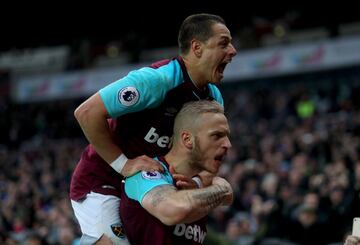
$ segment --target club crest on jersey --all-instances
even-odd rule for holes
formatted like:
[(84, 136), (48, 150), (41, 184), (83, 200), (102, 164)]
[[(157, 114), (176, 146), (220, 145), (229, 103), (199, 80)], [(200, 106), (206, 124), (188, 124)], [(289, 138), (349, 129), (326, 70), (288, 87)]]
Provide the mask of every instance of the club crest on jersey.
[(157, 171), (142, 171), (142, 177), (146, 179), (159, 179), (161, 178), (161, 174)]
[(114, 224), (112, 224), (111, 227), (112, 232), (118, 237), (121, 238), (125, 238), (125, 235), (124, 230), (122, 226), (122, 224), (118, 223)]
[(135, 104), (139, 99), (139, 94), (138, 90), (134, 87), (125, 87), (119, 91), (118, 96), (120, 103), (126, 106), (131, 106)]

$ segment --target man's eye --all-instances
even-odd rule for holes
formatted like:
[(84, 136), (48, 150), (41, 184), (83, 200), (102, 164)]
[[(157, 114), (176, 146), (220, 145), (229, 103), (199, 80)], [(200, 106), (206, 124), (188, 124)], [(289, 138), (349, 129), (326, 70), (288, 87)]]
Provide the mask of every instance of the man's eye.
[(217, 134), (213, 135), (214, 140), (215, 139), (217, 139), (221, 138), (221, 135), (220, 134)]

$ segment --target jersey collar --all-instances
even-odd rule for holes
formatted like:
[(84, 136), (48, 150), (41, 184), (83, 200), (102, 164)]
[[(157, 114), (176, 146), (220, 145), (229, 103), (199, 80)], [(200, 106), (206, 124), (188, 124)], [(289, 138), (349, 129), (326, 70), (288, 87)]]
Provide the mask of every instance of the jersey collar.
[(179, 63), (183, 73), (184, 81), (192, 90), (199, 99), (206, 99), (209, 95), (209, 89), (208, 85), (204, 88), (206, 89), (200, 89), (196, 86), (191, 78), (188, 73), (185, 65), (184, 61), (181, 56), (179, 56), (175, 58)]

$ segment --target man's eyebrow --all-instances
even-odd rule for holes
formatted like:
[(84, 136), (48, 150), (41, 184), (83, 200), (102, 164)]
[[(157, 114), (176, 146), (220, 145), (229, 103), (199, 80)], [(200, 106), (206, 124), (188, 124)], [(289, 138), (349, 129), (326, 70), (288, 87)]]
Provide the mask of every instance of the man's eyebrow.
[(222, 40), (226, 39), (224, 40), (228, 41), (231, 41), (232, 39), (228, 36), (224, 36), (226, 35), (222, 36), (219, 38)]
[(214, 130), (210, 132), (210, 135), (214, 135), (219, 134), (223, 135), (230, 136), (230, 131), (228, 130)]

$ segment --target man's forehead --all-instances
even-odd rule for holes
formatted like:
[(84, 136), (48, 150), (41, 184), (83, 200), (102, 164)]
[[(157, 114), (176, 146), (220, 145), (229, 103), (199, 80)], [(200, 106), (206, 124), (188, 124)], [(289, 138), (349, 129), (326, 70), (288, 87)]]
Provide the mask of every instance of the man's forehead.
[(229, 131), (229, 127), (227, 119), (224, 114), (218, 113), (205, 113), (203, 119), (202, 127), (204, 127), (208, 129), (208, 130), (217, 131)]
[(212, 28), (213, 30), (214, 36), (218, 36), (220, 38), (230, 38), (231, 36), (229, 29), (223, 24), (219, 23), (215, 23), (217, 24), (214, 24)]

